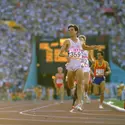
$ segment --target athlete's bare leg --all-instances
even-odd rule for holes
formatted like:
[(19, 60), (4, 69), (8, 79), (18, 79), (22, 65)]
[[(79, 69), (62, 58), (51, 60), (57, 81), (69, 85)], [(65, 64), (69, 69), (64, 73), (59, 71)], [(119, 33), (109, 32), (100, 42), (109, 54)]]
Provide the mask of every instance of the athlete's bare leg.
[(103, 81), (102, 83), (101, 81), (100, 88), (101, 91), (100, 96), (100, 105), (102, 105), (104, 100), (104, 96), (105, 86), (105, 81)]
[(60, 89), (60, 93), (61, 103), (63, 103), (64, 97), (64, 85), (62, 85)]
[(84, 100), (86, 103), (90, 103), (90, 100), (88, 96), (89, 84), (90, 75), (89, 72), (84, 72), (84, 78), (83, 82), (85, 94), (84, 92)]
[(77, 84), (77, 94), (78, 100), (78, 104), (82, 104), (81, 103), (83, 92), (83, 87), (82, 83), (83, 77), (83, 73), (82, 69), (78, 69), (76, 72), (76, 76)]
[(88, 92), (88, 88), (89, 80), (89, 72), (84, 72), (84, 80), (83, 81), (85, 89), (85, 94), (89, 93)]
[(67, 84), (68, 82), (68, 86), (71, 90), (74, 86), (74, 82), (75, 76), (75, 71), (68, 71), (67, 73), (68, 79)]

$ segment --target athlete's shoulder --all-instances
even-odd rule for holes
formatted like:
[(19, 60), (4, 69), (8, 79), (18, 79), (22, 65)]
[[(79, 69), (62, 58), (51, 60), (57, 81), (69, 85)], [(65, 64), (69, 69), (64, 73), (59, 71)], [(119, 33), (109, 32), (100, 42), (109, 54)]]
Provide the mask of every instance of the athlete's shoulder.
[(108, 66), (109, 66), (109, 62), (107, 61), (105, 61), (105, 65)]
[(99, 61), (96, 59), (95, 58), (94, 63), (97, 63)]
[(70, 43), (70, 39), (66, 39), (64, 42), (64, 44), (69, 44)]
[(105, 65), (106, 64), (109, 64), (108, 61), (104, 60)]
[(97, 64), (97, 61), (99, 60), (94, 60), (92, 63), (92, 67), (94, 67), (95, 68)]
[(104, 63), (103, 63), (105, 68), (108, 67), (109, 63), (105, 60), (104, 59)]

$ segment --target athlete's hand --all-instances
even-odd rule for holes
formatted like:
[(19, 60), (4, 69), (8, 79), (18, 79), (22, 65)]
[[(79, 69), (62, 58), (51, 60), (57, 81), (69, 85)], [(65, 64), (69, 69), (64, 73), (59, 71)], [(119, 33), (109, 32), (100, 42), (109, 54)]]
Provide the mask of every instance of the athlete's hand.
[(69, 63), (71, 58), (69, 57), (67, 57), (67, 62)]
[(105, 76), (108, 76), (109, 74), (109, 72), (105, 72)]
[(97, 45), (96, 48), (96, 50), (102, 50), (102, 46), (101, 45)]

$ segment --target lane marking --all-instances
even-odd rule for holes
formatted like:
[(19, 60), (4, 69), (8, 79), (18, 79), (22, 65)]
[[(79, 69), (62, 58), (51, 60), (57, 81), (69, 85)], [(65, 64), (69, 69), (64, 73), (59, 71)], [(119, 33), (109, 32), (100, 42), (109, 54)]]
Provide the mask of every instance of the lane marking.
[(34, 105), (30, 103), (26, 104), (18, 104), (17, 106), (17, 104), (13, 106), (8, 106), (0, 108), (0, 110), (5, 109), (17, 107), (28, 105)]
[[(105, 124), (103, 125), (107, 124), (118, 125), (118, 123), (117, 122), (109, 123), (108, 123), (104, 121), (105, 122), (101, 121), (95, 121), (97, 122), (93, 121), (85, 121), (73, 120), (75, 121), (69, 120), (47, 120), (49, 119), (44, 120), (30, 119), (22, 119), (8, 118), (0, 118), (0, 120), (4, 120), (8, 121), (6, 120), (11, 121), (22, 121), (35, 122), (41, 122), (54, 123), (79, 123), (84, 124), (84, 123), (88, 124), (92, 123), (95, 124), (93, 123), (98, 124)], [(124, 125), (124, 123), (120, 123), (120, 125)], [(7, 125), (6, 123), (5, 125)], [(10, 125), (9, 123), (8, 125)], [(24, 123), (23, 122), (23, 124), (24, 124)]]
[[(83, 117), (77, 116), (79, 117), (73, 116), (64, 116), (50, 115), (37, 115), (34, 113), (35, 114), (23, 113), (23, 115), (30, 116), (40, 117), (43, 116), (41, 117), (51, 118), (55, 118), (68, 119), (74, 119), (74, 118), (78, 119), (82, 119), (86, 120), (84, 119), (88, 120), (86, 119), (91, 120), (89, 119), (94, 120), (104, 120), (105, 119), (109, 121), (118, 121), (116, 120), (124, 121), (125, 123), (125, 119), (123, 118), (109, 118), (101, 117), (97, 117), (94, 113), (92, 118), (90, 117), (88, 117), (84, 116), (86, 117), (81, 116)], [(107, 116), (109, 117), (108, 113)]]
[(119, 107), (112, 104), (106, 103), (108, 102), (103, 102), (105, 105), (109, 106), (114, 109), (121, 112), (125, 112), (125, 109)]
[[(31, 122), (29, 121), (38, 122), (46, 122), (53, 123), (51, 122), (56, 123), (79, 123), (84, 124), (84, 123), (88, 124), (92, 123), (95, 124), (93, 123), (100, 124), (105, 124), (103, 125), (107, 124), (105, 123), (113, 125), (118, 125), (117, 121), (115, 120), (120, 120), (120, 122), (121, 120), (120, 125), (124, 125), (125, 124), (121, 122), (123, 122), (123, 119), (119, 119), (115, 118), (113, 119), (109, 119), (102, 117), (104, 118), (98, 118), (95, 116), (94, 116), (95, 118), (91, 117), (93, 118), (87, 117), (83, 117), (82, 115), (82, 117), (66, 116), (55, 116), (43, 115), (39, 115), (45, 117), (46, 119), (47, 120), (42, 119), (44, 120), (39, 119), (41, 120), (34, 119), (36, 118), (25, 119), (21, 119), (17, 118), (18, 119), (14, 118), (0, 118), (0, 120), (4, 120), (19, 121), (26, 121)], [(25, 110), (21, 112), (20, 113), (20, 114), (27, 115), (27, 114), (31, 116), (35, 116), (31, 114), (28, 114), (28, 112), (34, 111), (45, 108), (56, 105), (58, 104), (49, 104), (44, 106), (39, 107), (26, 110)], [(69, 119), (67, 120), (54, 120), (55, 119), (57, 118), (62, 118)], [(85, 120), (93, 120), (91, 121), (80, 121), (84, 119)], [(69, 120), (70, 119), (75, 119), (73, 118), (77, 118), (77, 120)], [(49, 118), (53, 118), (53, 120), (52, 120), (47, 119)], [(105, 120), (107, 121), (111, 121), (109, 123), (108, 122), (105, 122)], [(99, 121), (92, 121), (94, 120), (101, 120)], [(4, 124), (2, 125), (6, 125), (8, 124)], [(69, 113), (68, 115), (71, 113), (67, 112), (68, 113)], [(112, 120), (112, 123), (110, 123), (111, 122)], [(84, 114), (86, 114), (85, 112)], [(89, 114), (88, 112), (87, 114)], [(93, 115), (95, 115), (94, 113)], [(107, 115), (109, 115), (108, 113)], [(37, 114), (36, 116), (38, 116)], [(10, 125), (9, 123), (8, 125)], [(102, 120), (104, 121), (101, 121)], [(125, 120), (124, 121), (125, 123)]]
[(49, 107), (55, 105), (59, 105), (56, 103), (52, 104), (50, 104), (43, 106), (39, 107), (26, 110), (20, 112), (20, 114), (24, 114), (26, 112), (34, 111), (40, 109)]
[[(72, 113), (81, 114), (92, 116), (94, 115), (99, 116), (108, 116), (108, 118), (110, 114), (100, 114), (96, 113), (92, 114), (88, 113), (83, 113), (84, 111), (83, 109), (83, 112), (77, 112), (73, 111)], [(125, 118), (125, 114), (121, 115), (117, 115), (111, 114), (112, 118), (113, 117), (117, 116), (115, 117), (121, 117)]]
[[(96, 119), (100, 120), (104, 120), (105, 119), (109, 121), (114, 121), (118, 120), (125, 121), (125, 119), (123, 118), (118, 119), (120, 118), (103, 118), (105, 117), (101, 118), (97, 118), (97, 115), (100, 116), (100, 114), (94, 114), (96, 113), (92, 114), (88, 113), (77, 112), (73, 112), (73, 113), (80, 114), (91, 115), (95, 117), (96, 118), (84, 117), (83, 116), (81, 117), (77, 116), (79, 117), (69, 116), (57, 116), (56, 114), (56, 116), (52, 114), (52, 116), (50, 115), (39, 115), (35, 114), (38, 112), (32, 112), (33, 114), (27, 112), (34, 111), (39, 109), (46, 108), (51, 106), (58, 105), (56, 103), (54, 104), (50, 104), (43, 106), (31, 109), (22, 111), (21, 113), (20, 111), (20, 114), (28, 116), (37, 116), (35, 117), (41, 116), (39, 117), (43, 116), (41, 117), (54, 118), (69, 119), (75, 119), (73, 118), (82, 119), (90, 119), (88, 120), (92, 119), (95, 120), (93, 119), (98, 120)], [(109, 114), (101, 114), (101, 116), (105, 116), (104, 115), (108, 117), (109, 117)], [(68, 111), (67, 113), (69, 113)], [(124, 116), (123, 114), (122, 116)]]
[[(42, 111), (35, 111), (37, 114), (37, 112), (40, 113), (50, 112), (48, 113), (52, 112), (55, 113), (62, 112), (60, 113), (66, 112), (68, 111), (62, 110), (44, 110)], [(32, 112), (34, 112), (33, 110)]]
[(11, 112), (9, 113), (14, 112), (19, 112), (17, 111), (0, 111), (0, 113), (8, 113)]
[(111, 112), (113, 110), (89, 110), (83, 109), (84, 112)]

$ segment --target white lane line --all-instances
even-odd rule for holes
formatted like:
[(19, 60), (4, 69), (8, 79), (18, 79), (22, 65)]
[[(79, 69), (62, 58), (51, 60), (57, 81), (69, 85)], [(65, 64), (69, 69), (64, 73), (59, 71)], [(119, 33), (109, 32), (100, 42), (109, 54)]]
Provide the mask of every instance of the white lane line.
[[(60, 116), (58, 117), (56, 116), (42, 115), (43, 116), (47, 119), (45, 120), (41, 120), (33, 119), (29, 118), (31, 119), (21, 119), (7, 118), (0, 118), (0, 120), (9, 120), (13, 121), (11, 120), (16, 121), (27, 121), (31, 122), (29, 121), (40, 122), (47, 122), (52, 123), (50, 122), (61, 123), (82, 123), (83, 125), (83, 123), (90, 124), (91, 121), (88, 123), (86, 122), (88, 121), (79, 121), (81, 119), (88, 120), (90, 120), (90, 118), (88, 117), (82, 117), (84, 116), (80, 117), (75, 117), (71, 116), (73, 117), (65, 116), (66, 117)], [(56, 104), (51, 104), (44, 106), (31, 109), (22, 111), (23, 112), (19, 112), (23, 114), (23, 115), (27, 115), (26, 111), (27, 112), (28, 112), (36, 110), (43, 108), (46, 108), (54, 105), (58, 105)], [(57, 118), (65, 118), (69, 120), (49, 120), (46, 118), (50, 118), (50, 117), (54, 119)], [(100, 123), (105, 125), (105, 122), (101, 121), (95, 121), (97, 122), (92, 121), (92, 123), (100, 124)], [(96, 119), (98, 118), (91, 118), (91, 119), (98, 120), (104, 120), (104, 118), (100, 119), (101, 118)], [(80, 119), (78, 120), (77, 121), (75, 120), (76, 121), (71, 120), (68, 119), (70, 118), (74, 119), (75, 118)], [(117, 123), (107, 123), (109, 124), (116, 125), (114, 124), (119, 125)], [(28, 114), (28, 115), (33, 116), (35, 115)], [(117, 120), (119, 120), (114, 118), (113, 121), (115, 122), (114, 119)], [(120, 124), (123, 125), (125, 124), (122, 124), (122, 120)], [(94, 117), (94, 114), (93, 115)]]
[[(0, 124), (1, 125), (14, 125), (12, 124)], [(16, 125), (24, 125), (22, 124), (13, 124)]]
[[(87, 113), (83, 113), (84, 111), (83, 109), (83, 112), (77, 112), (73, 111), (72, 113), (81, 114), (92, 116), (94, 115), (99, 116), (105, 116), (109, 117), (110, 114), (106, 113), (108, 114), (104, 113), (106, 114), (93, 113), (95, 114), (91, 113), (93, 114)], [(121, 115), (111, 114), (112, 117), (121, 117), (125, 118), (125, 114)]]
[(39, 107), (26, 110), (20, 112), (20, 114), (25, 114), (27, 112), (34, 111), (40, 109), (49, 107), (55, 105), (59, 105), (56, 103), (54, 104), (50, 104), (43, 106)]
[(17, 111), (0, 111), (0, 113), (8, 113), (11, 112), (9, 113), (14, 112), (19, 112)]
[(119, 107), (112, 104), (106, 103), (108, 102), (103, 102), (104, 104), (109, 106), (116, 110), (121, 112), (125, 112), (125, 109)]
[[(56, 116), (52, 115), (54, 116), (46, 115), (39, 115), (35, 114), (38, 113), (34, 110), (40, 109), (54, 105), (55, 104), (50, 104), (50, 105), (39, 107), (35, 109), (26, 110), (21, 112), (20, 113), (20, 114), (30, 116), (37, 116), (50, 117), (54, 117), (52, 116), (59, 118), (69, 118), (69, 115), (68, 117), (66, 116), (67, 117), (63, 116), (65, 117), (61, 116)], [(72, 113), (79, 114), (81, 114), (89, 116), (102, 116), (100, 117), (104, 116), (107, 117), (105, 116), (109, 117), (109, 114), (105, 114), (91, 113), (93, 114), (89, 113), (77, 112), (73, 111)], [(121, 121), (123, 117), (124, 120), (125, 116), (125, 115), (115, 115), (111, 114), (112, 117), (120, 117)], [(35, 111), (36, 112), (31, 112), (34, 114), (29, 113), (27, 113), (31, 111)], [(79, 117), (70, 117), (73, 118), (81, 118)], [(68, 113), (69, 113), (69, 112), (68, 111)], [(121, 117), (122, 117), (122, 118), (121, 119)]]
[[(33, 122), (37, 123), (35, 122), (39, 122), (43, 123), (41, 122), (54, 123), (79, 123), (84, 124), (84, 123), (88, 124), (92, 123), (95, 124), (93, 123), (100, 124), (105, 124), (103, 125), (107, 124), (118, 125), (117, 121), (115, 124), (115, 122), (111, 123), (107, 123), (104, 121), (105, 122), (101, 121), (87, 121), (73, 120), (47, 120), (49, 119), (44, 120), (30, 119), (22, 119), (8, 118), (0, 118), (0, 120), (4, 120), (8, 121), (6, 120), (11, 121), (24, 121)], [(124, 125), (124, 123), (120, 123), (120, 125)], [(23, 122), (23, 124), (24, 124), (24, 123)], [(5, 125), (6, 125), (6, 124), (5, 123)], [(9, 123), (9, 125), (10, 125), (10, 124)]]
[[(57, 116), (51, 115), (53, 116), (49, 115), (39, 115), (35, 114), (38, 112), (32, 112), (34, 114), (31, 114), (31, 110), (32, 111), (34, 111), (40, 109), (45, 108), (56, 105), (58, 104), (49, 104), (49, 105), (38, 107), (33, 109), (25, 110), (21, 112), (20, 113), (20, 114), (28, 116), (34, 116), (39, 117), (37, 116), (48, 118), (54, 118), (69, 119), (75, 119), (73, 118), (82, 119), (87, 119), (91, 120), (89, 119), (98, 120), (96, 119), (100, 120), (104, 120), (104, 117), (102, 118), (97, 118), (96, 114), (97, 115), (100, 116), (101, 115), (100, 114), (99, 114), (91, 113), (93, 114), (87, 113), (78, 112), (74, 112), (72, 113), (83, 114), (91, 115), (96, 118), (85, 117), (81, 116), (83, 117), (77, 116), (79, 117), (71, 116), (59, 116), (55, 115)], [(118, 120), (125, 121), (124, 117), (122, 120), (122, 118), (118, 119), (119, 118), (105, 118), (106, 120), (110, 121), (114, 121)], [(102, 113), (101, 116), (103, 116), (106, 114), (104, 114), (102, 115)], [(105, 115), (108, 116), (109, 117), (109, 114), (108, 114)], [(30, 113), (28, 113), (29, 111)], [(68, 111), (67, 113), (69, 113)], [(123, 114), (122, 116), (124, 116)]]
[[(73, 116), (64, 116), (50, 115), (37, 115), (34, 113), (35, 114), (23, 113), (23, 115), (30, 116), (41, 117), (50, 118), (54, 118), (67, 119), (76, 119), (74, 118), (79, 119), (83, 120), (81, 119), (86, 120), (104, 120), (104, 119), (108, 121), (118, 121), (116, 120), (124, 121), (125, 123), (125, 119), (123, 118), (110, 118), (107, 113), (108, 118), (100, 117), (95, 116), (95, 115), (94, 113), (92, 118), (90, 117), (85, 117), (81, 116), (83, 117), (77, 116), (79, 117)], [(73, 113), (74, 113), (74, 112), (73, 111)]]
[(18, 107), (28, 105), (34, 105), (30, 103), (26, 104), (28, 103), (24, 104), (17, 104), (13, 106), (8, 106), (0, 108), (0, 110), (5, 109)]
[(113, 110), (89, 110), (91, 109), (87, 110), (85, 109), (82, 111), (87, 112), (111, 112)]
[[(63, 113), (64, 112), (68, 112), (64, 110), (44, 110), (42, 111), (35, 111), (37, 114), (37, 112), (40, 113), (41, 113), (45, 112), (43, 113), (48, 112), (50, 113), (51, 112), (55, 113), (59, 112)], [(34, 112), (34, 111), (31, 111), (33, 112)]]

